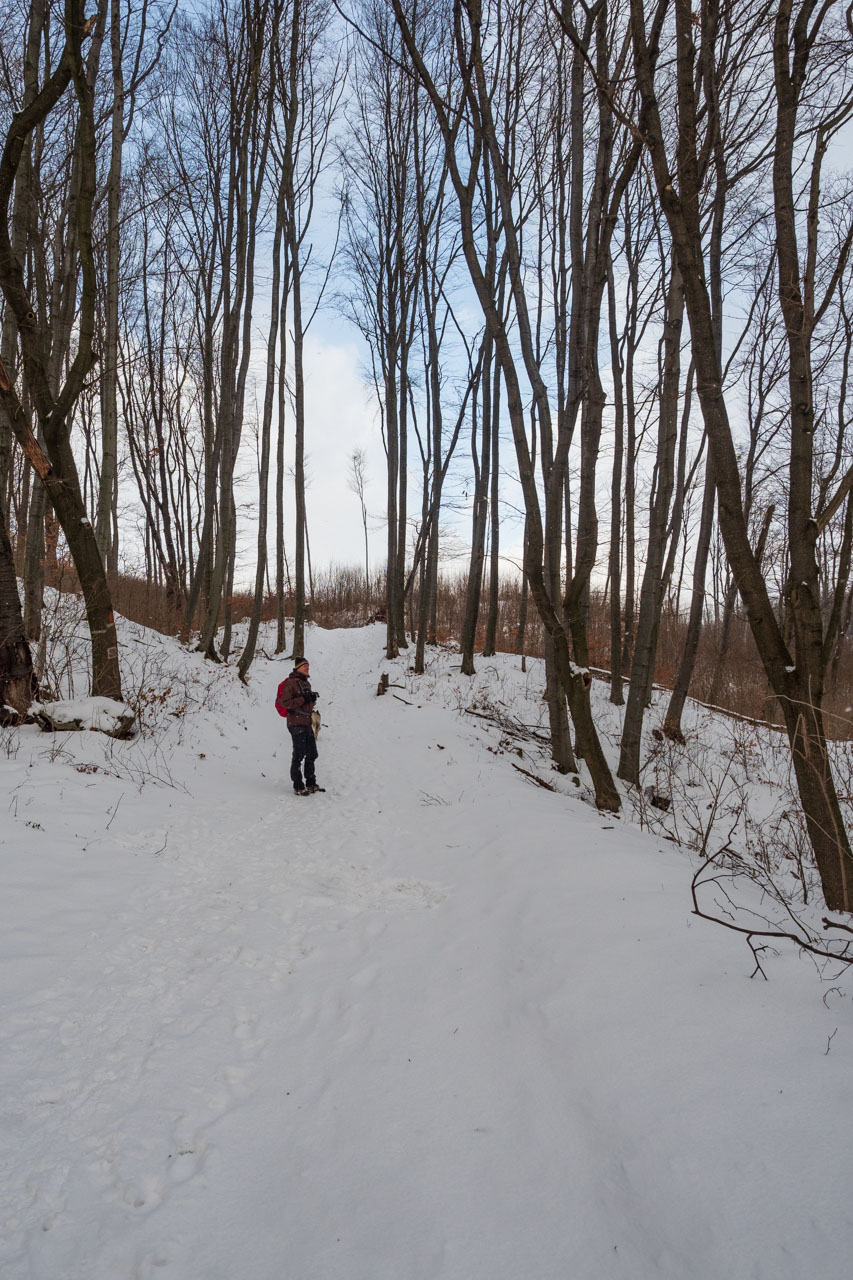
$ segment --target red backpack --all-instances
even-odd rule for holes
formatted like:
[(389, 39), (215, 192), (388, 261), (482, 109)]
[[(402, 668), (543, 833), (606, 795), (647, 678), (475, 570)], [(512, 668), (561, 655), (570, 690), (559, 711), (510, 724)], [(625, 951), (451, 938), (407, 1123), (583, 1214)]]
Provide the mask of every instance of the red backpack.
[(283, 701), (283, 697), (284, 687), (287, 682), (287, 679), (282, 681), (278, 687), (275, 703), (275, 707), (281, 717), (287, 718), (288, 710)]

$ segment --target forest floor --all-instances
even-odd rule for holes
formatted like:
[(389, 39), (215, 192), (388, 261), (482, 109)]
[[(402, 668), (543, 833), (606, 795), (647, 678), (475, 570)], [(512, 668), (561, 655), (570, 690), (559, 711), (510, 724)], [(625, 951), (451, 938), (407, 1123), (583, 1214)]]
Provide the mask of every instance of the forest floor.
[[(143, 734), (126, 743), (96, 733), (44, 734), (34, 727), (5, 732), (0, 743), (0, 1275), (5, 1280), (796, 1280), (847, 1280), (853, 1248), (853, 1146), (848, 1135), (853, 1062), (853, 972), (819, 966), (790, 946), (763, 953), (764, 981), (741, 937), (692, 915), (690, 885), (699, 860), (664, 836), (594, 810), (582, 787), (551, 773), (534, 740), (513, 737), (506, 723), (542, 724), (541, 665), (501, 654), (466, 682), (452, 653), (436, 652), (423, 678), (384, 660), (382, 629), (310, 631), (308, 652), (323, 718), (317, 776), (327, 793), (299, 799), (290, 792), (288, 732), (272, 706), (287, 661), (259, 656), (246, 689), (230, 666), (215, 667), (154, 632), (122, 624), (128, 692), (142, 712)], [(769, 813), (768, 782), (741, 741), (739, 795)], [(695, 777), (692, 786), (696, 821), (711, 800)], [(377, 698), (379, 672), (389, 671), (393, 688)], [(502, 707), (504, 728), (486, 718)]]

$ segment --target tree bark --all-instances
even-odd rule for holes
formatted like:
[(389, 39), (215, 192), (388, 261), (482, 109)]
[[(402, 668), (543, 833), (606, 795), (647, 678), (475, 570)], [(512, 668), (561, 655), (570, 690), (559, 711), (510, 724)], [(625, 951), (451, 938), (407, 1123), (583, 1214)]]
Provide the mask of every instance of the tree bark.
[(685, 740), (681, 724), (684, 707), (691, 683), (704, 617), (707, 564), (711, 539), (716, 498), (716, 492), (712, 461), (709, 455), (706, 463), (702, 505), (699, 528), (697, 532), (690, 608), (684, 646), (675, 682), (668, 706), (662, 732), (669, 738), (683, 744)]
[[(474, 657), (485, 556), (485, 545), (488, 516), (488, 494), (491, 475), (490, 449), (492, 428), (491, 419), (491, 375), (493, 343), (487, 338), (484, 352), (481, 396), (472, 400), (472, 458), (474, 469), (474, 487), (472, 509), (471, 545), (465, 603), (460, 638), (462, 675), (475, 675)], [(477, 445), (478, 428), (480, 436), (479, 451)]]
[(622, 503), (622, 480), (624, 460), (624, 406), (622, 361), (620, 355), (617, 328), (615, 286), (612, 259), (608, 253), (607, 273), (608, 313), (611, 359), (611, 371), (614, 393), (614, 445), (611, 487), (611, 511), (609, 568), (610, 590), (610, 702), (618, 706), (624, 705), (622, 673), (622, 588), (621, 565)]
[(20, 723), (28, 710), (36, 691), (31, 651), (25, 632), (18, 593), (13, 551), (7, 528), (5, 506), (0, 488), (0, 725)]
[(681, 337), (684, 307), (680, 276), (677, 265), (672, 264), (665, 317), (664, 356), (659, 407), (659, 425), (655, 473), (654, 495), (650, 515), (647, 555), (642, 585), (635, 648), (621, 743), (618, 777), (637, 787), (640, 781), (642, 729), (645, 710), (651, 696), (664, 590), (663, 572), (666, 550), (666, 534), (674, 483), (674, 470), (678, 421)]
[(122, 58), (122, 38), (119, 0), (110, 0), (110, 43), (113, 90), (110, 163), (107, 184), (107, 229), (105, 327), (101, 384), (101, 424), (102, 452), (96, 523), (96, 537), (104, 564), (114, 573), (117, 569), (117, 546), (113, 545), (114, 509), (117, 497), (118, 463), (118, 412), (117, 408), (119, 289), (120, 205), (121, 194), (125, 91)]
[(500, 513), (499, 509), (500, 489), (499, 462), (500, 434), (500, 371), (496, 365), (494, 372), (492, 395), (491, 479), (490, 498), (490, 544), (488, 609), (483, 657), (494, 656), (496, 652), (499, 609), (500, 577)]
[(285, 216), (284, 192), (282, 188), (277, 202), (272, 254), (273, 273), (271, 286), (270, 319), (267, 348), (267, 360), (258, 479), (259, 485), (258, 530), (256, 572), (252, 607), (246, 641), (238, 663), (238, 673), (244, 682), (255, 655), (263, 602), (267, 560), (268, 499), (272, 423), (275, 393), (279, 317), (281, 302), (281, 255)]

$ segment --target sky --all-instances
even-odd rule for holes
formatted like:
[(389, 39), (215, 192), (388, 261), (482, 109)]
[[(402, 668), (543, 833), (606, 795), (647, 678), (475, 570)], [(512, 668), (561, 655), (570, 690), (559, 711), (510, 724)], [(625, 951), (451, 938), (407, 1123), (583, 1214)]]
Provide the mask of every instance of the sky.
[[(356, 448), (365, 452), (367, 482), (368, 536), (371, 570), (384, 566), (387, 545), (386, 502), (386, 461), (381, 429), (379, 408), (369, 369), (369, 352), (363, 337), (330, 300), (318, 313), (305, 342), (305, 363), (307, 508), (311, 559), (315, 573), (335, 565), (358, 567), (364, 566), (364, 534), (359, 500), (349, 486), (351, 456)], [(443, 566), (448, 572), (465, 571), (470, 543), (470, 492), (473, 474), (470, 452), (470, 426), (464, 425), (446, 486), (442, 523)], [(502, 509), (503, 570), (512, 575), (521, 558), (520, 521), (514, 504), (521, 501), (512, 478), (515, 460), (510, 440), (505, 442), (502, 463), (502, 494), (513, 504)], [(238, 579), (251, 584), (255, 571), (257, 527), (253, 510), (244, 510), (240, 520)], [(418, 444), (412, 432), (409, 443), (410, 517), (420, 517), (421, 472)], [(267, 318), (258, 315), (252, 361), (259, 403), (263, 389), (265, 346), (262, 334)], [(248, 429), (244, 427), (244, 444), (241, 456), (244, 498), (254, 503), (254, 452), (250, 452)], [(291, 561), (294, 539), (292, 478), (286, 481), (287, 548)], [(286, 466), (293, 466), (293, 435), (291, 420), (286, 425)], [(473, 333), (476, 318), (469, 317)]]

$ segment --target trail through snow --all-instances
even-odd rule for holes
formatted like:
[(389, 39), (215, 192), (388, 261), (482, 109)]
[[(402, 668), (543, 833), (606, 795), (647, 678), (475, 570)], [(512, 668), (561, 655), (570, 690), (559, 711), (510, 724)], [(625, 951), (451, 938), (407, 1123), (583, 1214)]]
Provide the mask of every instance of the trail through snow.
[[(540, 791), (488, 750), (481, 726), (417, 692), (376, 698), (382, 635), (370, 629), (311, 633), (310, 656), (324, 721), (317, 774), (328, 793), (301, 799), (290, 794), (288, 733), (271, 704), (288, 664), (260, 658), (248, 693), (224, 672), (203, 706), (174, 719), (169, 754), (147, 758), (162, 780), (135, 786), (132, 744), (104, 749), (99, 735), (74, 734), (62, 744), (28, 729), (0, 764), (2, 999), (0, 1274), (6, 1280), (702, 1280), (839, 1280), (849, 1276), (853, 1223), (849, 1126), (853, 1041), (851, 982), (822, 987), (810, 963), (783, 954), (768, 983), (750, 980), (743, 944), (689, 915), (689, 857), (568, 796)], [(195, 661), (172, 644), (161, 662)]]

